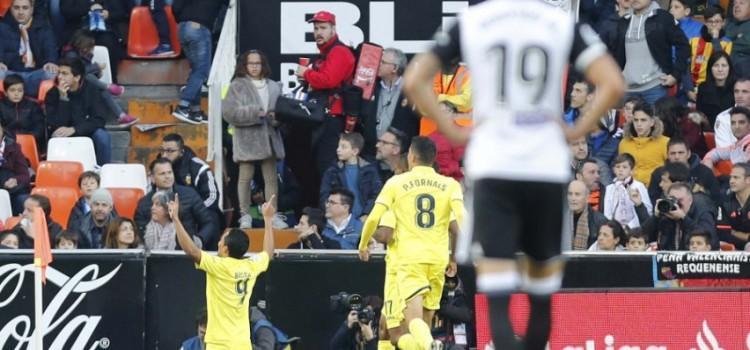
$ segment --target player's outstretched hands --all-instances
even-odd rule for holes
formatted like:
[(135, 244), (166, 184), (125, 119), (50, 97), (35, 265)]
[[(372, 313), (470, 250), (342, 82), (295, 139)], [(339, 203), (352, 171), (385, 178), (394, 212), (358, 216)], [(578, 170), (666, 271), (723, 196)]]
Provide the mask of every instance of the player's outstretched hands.
[(361, 261), (365, 261), (365, 262), (369, 260), (369, 248), (364, 250), (359, 250), (359, 257)]
[(168, 205), (168, 211), (170, 218), (174, 221), (178, 221), (179, 219), (179, 196), (176, 192), (174, 200), (169, 202)]
[(272, 220), (276, 212), (276, 209), (273, 204), (272, 204), (275, 198), (275, 194), (268, 199), (262, 206), (262, 213), (265, 221), (266, 220)]

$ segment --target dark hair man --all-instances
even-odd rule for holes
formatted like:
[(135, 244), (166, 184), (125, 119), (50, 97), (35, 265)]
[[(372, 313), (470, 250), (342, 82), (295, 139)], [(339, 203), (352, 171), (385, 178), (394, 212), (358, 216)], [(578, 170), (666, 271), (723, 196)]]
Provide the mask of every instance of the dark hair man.
[(222, 235), (218, 245), (218, 256), (214, 256), (203, 251), (197, 247), (181, 222), (179, 213), (180, 197), (176, 193), (175, 200), (169, 203), (169, 213), (174, 223), (178, 242), (183, 251), (197, 264), (196, 268), (206, 272), (206, 295), (208, 314), (208, 322), (206, 330), (205, 341), (209, 350), (213, 347), (231, 349), (251, 349), (248, 305), (255, 282), (260, 273), (266, 271), (274, 252), (274, 238), (271, 224), (275, 209), (272, 204), (273, 196), (261, 207), (265, 223), (263, 243), (263, 251), (251, 258), (243, 258), (249, 247), (249, 238), (241, 229), (230, 229)]

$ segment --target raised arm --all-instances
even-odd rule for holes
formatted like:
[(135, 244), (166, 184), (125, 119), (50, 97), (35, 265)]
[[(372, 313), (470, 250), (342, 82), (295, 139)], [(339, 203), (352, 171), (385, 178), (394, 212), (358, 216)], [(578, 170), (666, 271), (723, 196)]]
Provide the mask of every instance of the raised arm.
[(270, 261), (273, 259), (274, 247), (274, 239), (272, 223), (273, 222), (273, 218), (276, 212), (276, 208), (272, 204), (276, 196), (272, 194), (271, 198), (262, 205), (262, 212), (264, 219), (264, 229), (263, 250), (268, 256)]
[(169, 203), (168, 207), (170, 216), (172, 219), (175, 227), (177, 240), (182, 249), (196, 264), (200, 264), (201, 258), (201, 250), (194, 243), (182, 224), (179, 217), (179, 195), (175, 192), (175, 199)]

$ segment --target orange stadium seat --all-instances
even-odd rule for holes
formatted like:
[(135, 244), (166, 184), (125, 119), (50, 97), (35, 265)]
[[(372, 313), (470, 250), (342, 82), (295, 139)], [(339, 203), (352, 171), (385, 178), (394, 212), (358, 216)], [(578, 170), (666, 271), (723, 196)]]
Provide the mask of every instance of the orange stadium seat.
[[(274, 249), (286, 249), (291, 244), (299, 240), (299, 235), (292, 229), (287, 229), (283, 230), (274, 230)], [(250, 245), (248, 251), (253, 253), (263, 251), (263, 243), (264, 229), (260, 228), (258, 229), (248, 229), (244, 230), (250, 239)]]
[(143, 190), (138, 188), (106, 188), (112, 195), (114, 206), (119, 216), (133, 219), (134, 215), (136, 211), (138, 202), (144, 195)]
[(67, 187), (45, 187), (37, 186), (32, 190), (32, 194), (37, 194), (45, 196), (50, 199), (51, 207), (51, 219), (60, 224), (63, 228), (67, 228), (69, 216), (71, 210), (79, 198), (79, 191), (75, 189)]
[(0, 0), (0, 17), (3, 17), (9, 8), (11, 4), (12, 0)]
[(5, 222), (5, 228), (8, 229), (15, 227), (23, 218), (22, 216), (14, 216), (7, 218)]
[(84, 170), (83, 166), (80, 162), (74, 161), (44, 161), (39, 164), (36, 180), (36, 186), (47, 187), (67, 187), (79, 191), (78, 178)]
[(732, 165), (731, 161), (721, 161), (714, 164), (714, 174), (717, 176), (727, 175), (727, 176), (731, 174)]
[(720, 250), (723, 251), (734, 251), (735, 249), (735, 248), (734, 244), (728, 243), (729, 242), (720, 241)]
[(32, 169), (36, 172), (39, 164), (39, 156), (36, 141), (34, 135), (22, 134), (16, 134), (16, 142), (20, 145), (22, 153), (28, 160)]
[(708, 148), (708, 150), (714, 149), (716, 147), (715, 140), (715, 134), (712, 132), (704, 132), (704, 139), (706, 144)]
[(40, 104), (43, 104), (45, 100), (47, 94), (50, 89), (55, 86), (55, 81), (53, 80), (45, 80), (41, 82), (39, 89), (37, 98)]
[(157, 47), (159, 43), (158, 34), (148, 6), (136, 6), (131, 12), (127, 49), (128, 56), (140, 58), (163, 58), (176, 57), (180, 55), (181, 49), (180, 43), (177, 34), (177, 25), (172, 10), (171, 6), (165, 6), (166, 13), (170, 31), (170, 39), (174, 54), (169, 56), (163, 56), (155, 57), (149, 56), (149, 53)]

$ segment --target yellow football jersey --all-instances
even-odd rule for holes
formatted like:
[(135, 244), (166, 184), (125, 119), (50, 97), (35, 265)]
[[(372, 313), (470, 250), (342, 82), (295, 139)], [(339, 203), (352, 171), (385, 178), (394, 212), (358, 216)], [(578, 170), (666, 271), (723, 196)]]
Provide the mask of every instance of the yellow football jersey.
[[(395, 261), (397, 260), (397, 238), (394, 233), (394, 235), (392, 238), (387, 244), (387, 248), (385, 257), (386, 269)], [(392, 211), (387, 211), (382, 216), (378, 225), (380, 227), (387, 227), (395, 230), (396, 224), (396, 220), (395, 216)]]
[(236, 259), (229, 257), (218, 257), (202, 252), (200, 264), (197, 268), (206, 272), (206, 291), (208, 322), (205, 339), (206, 343), (227, 346), (233, 349), (251, 349), (250, 338), (249, 308), (248, 304), (254, 285), (259, 274), (267, 270), (270, 259), (267, 253), (262, 252), (248, 259)]
[(394, 236), (398, 241), (397, 251), (398, 263), (424, 263), (447, 264), (449, 257), (449, 224), (452, 219), (460, 220), (463, 216), (463, 197), (460, 184), (452, 178), (438, 174), (431, 167), (417, 166), (407, 172), (393, 177), (387, 181), (376, 200), (376, 204), (382, 205), (388, 210), (392, 212), (396, 219), (396, 224)]

